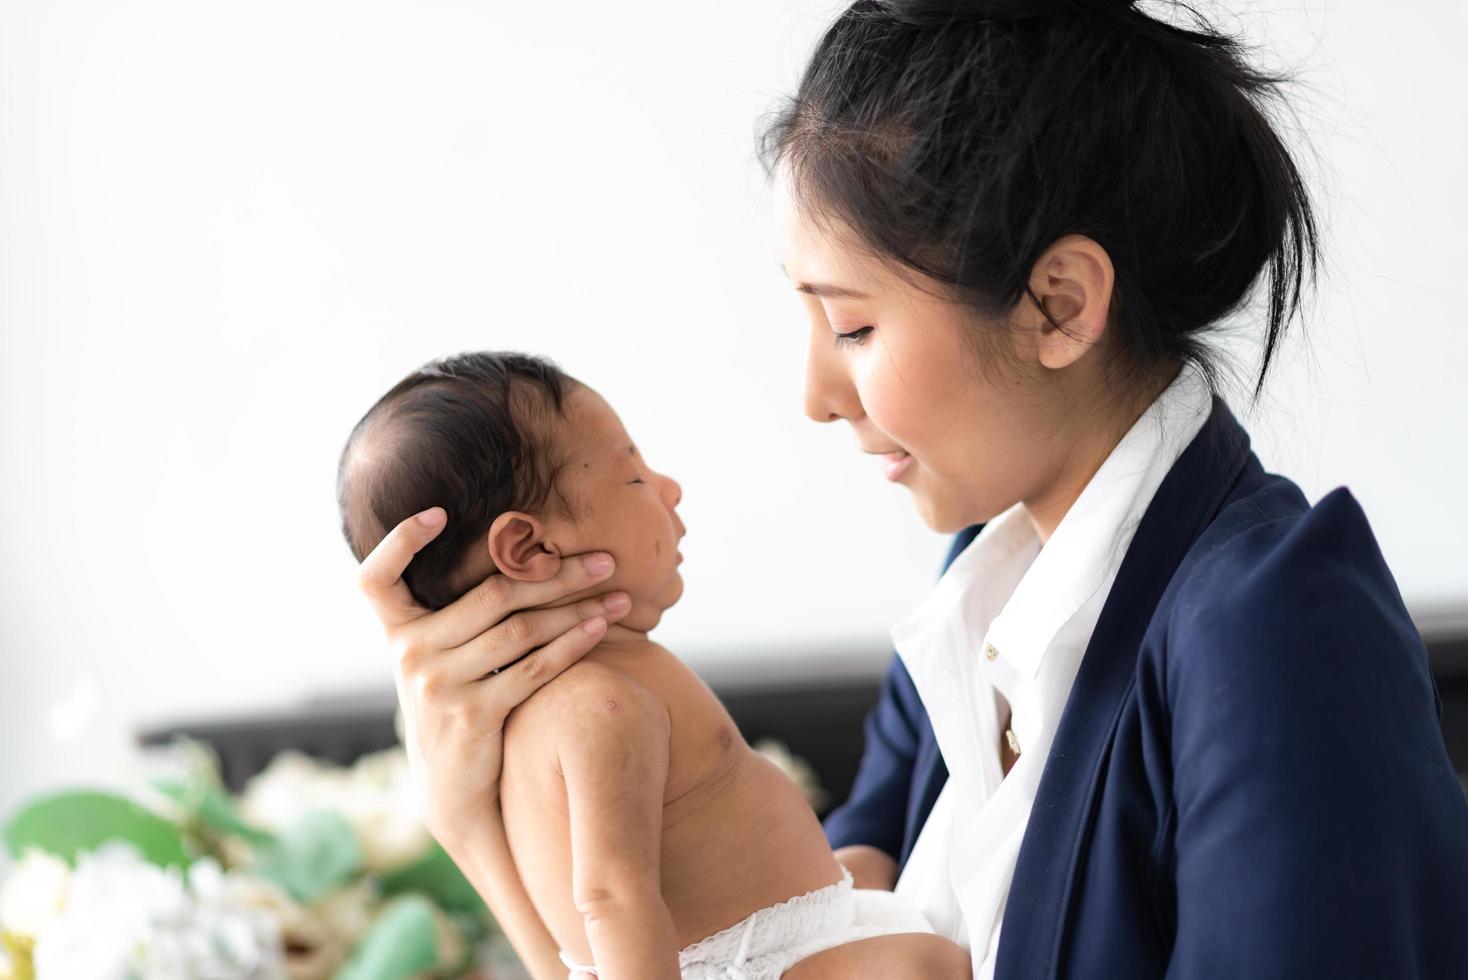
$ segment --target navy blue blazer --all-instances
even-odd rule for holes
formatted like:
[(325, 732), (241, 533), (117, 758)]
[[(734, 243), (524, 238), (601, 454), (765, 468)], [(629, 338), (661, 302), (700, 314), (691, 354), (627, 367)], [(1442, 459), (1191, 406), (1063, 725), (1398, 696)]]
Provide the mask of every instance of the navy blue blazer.
[[(1000, 936), (998, 978), (1081, 977), (1468, 977), (1468, 802), (1446, 753), (1440, 725), (1442, 706), (1422, 644), (1359, 504), (1341, 487), (1312, 507), (1292, 481), (1264, 471), (1234, 415), (1215, 397), (1210, 418), (1167, 475), (1142, 519), (1100, 615), (1065, 706), (1021, 846)], [(948, 775), (930, 724), (907, 670), (895, 657), (865, 727), (866, 749), (851, 796), (824, 824), (832, 847), (860, 844), (882, 849), (903, 864)], [(979, 532), (970, 526), (954, 540), (949, 563)]]

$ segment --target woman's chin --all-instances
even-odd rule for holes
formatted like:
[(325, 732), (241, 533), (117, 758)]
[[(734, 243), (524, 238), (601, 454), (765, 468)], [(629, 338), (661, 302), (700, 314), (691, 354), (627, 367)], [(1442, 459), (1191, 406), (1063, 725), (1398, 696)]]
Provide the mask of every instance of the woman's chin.
[(963, 510), (941, 501), (936, 501), (930, 496), (914, 489), (913, 500), (921, 518), (930, 529), (939, 534), (955, 534), (974, 522), (966, 519)]

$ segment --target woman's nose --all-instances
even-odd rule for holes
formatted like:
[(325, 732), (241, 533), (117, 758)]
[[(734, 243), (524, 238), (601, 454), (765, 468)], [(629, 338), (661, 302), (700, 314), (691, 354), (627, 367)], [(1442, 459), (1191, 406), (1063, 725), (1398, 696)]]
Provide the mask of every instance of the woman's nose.
[(854, 419), (860, 412), (849, 381), (838, 363), (833, 363), (835, 350), (822, 350), (820, 333), (825, 333), (824, 343), (830, 347), (829, 330), (813, 330), (811, 346), (807, 355), (804, 395), (804, 406), (807, 416), (817, 422), (833, 422), (843, 418)]

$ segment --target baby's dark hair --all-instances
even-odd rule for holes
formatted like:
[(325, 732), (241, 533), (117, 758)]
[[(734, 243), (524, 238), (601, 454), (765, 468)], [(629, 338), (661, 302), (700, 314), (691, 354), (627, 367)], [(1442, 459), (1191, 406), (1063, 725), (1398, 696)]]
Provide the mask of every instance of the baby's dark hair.
[(1001, 318), (1025, 294), (1043, 311), (1028, 283), (1032, 267), (1047, 247), (1070, 232), (1085, 235), (1105, 248), (1116, 270), (1109, 330), (1121, 389), (1136, 389), (1168, 367), (1192, 360), (1217, 391), (1218, 366), (1202, 332), (1242, 306), (1261, 270), (1268, 267), (1267, 323), (1256, 399), (1285, 328), (1298, 311), (1305, 268), (1313, 280), (1319, 260), (1317, 226), (1302, 177), (1263, 109), (1287, 77), (1258, 72), (1246, 62), (1240, 40), (1216, 32), (1191, 5), (1175, 3), (1196, 21), (1196, 30), (1167, 24), (1133, 8), (1129, 0), (859, 0), (846, 9), (820, 41), (795, 95), (769, 120), (760, 138), (761, 157), (769, 171), (785, 161), (802, 211), (841, 219), (876, 253), (954, 288), (959, 298), (987, 318)]
[(431, 611), (447, 606), (478, 583), (464, 580), (462, 564), (469, 546), (482, 546), (494, 518), (506, 511), (542, 512), (554, 498), (561, 513), (570, 513), (573, 505), (558, 489), (558, 477), (566, 462), (555, 451), (554, 425), (565, 416), (565, 400), (579, 383), (546, 358), (511, 352), (467, 352), (429, 362), (400, 381), (371, 407), (353, 429), (339, 459), (337, 493), (343, 535), (360, 563), (400, 521), (436, 505), (447, 510), (447, 527), (412, 559), (402, 577), (416, 600)]

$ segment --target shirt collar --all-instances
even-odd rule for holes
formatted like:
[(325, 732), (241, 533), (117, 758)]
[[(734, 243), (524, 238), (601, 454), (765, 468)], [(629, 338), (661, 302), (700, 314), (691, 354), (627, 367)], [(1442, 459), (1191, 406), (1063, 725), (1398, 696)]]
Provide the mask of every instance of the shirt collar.
[(972, 542), (950, 563), (934, 586), (914, 610), (889, 630), (896, 650), (910, 663), (914, 658), (926, 658), (926, 651), (969, 648), (986, 632), (988, 625), (1018, 582), (1039, 548), (1039, 541), (1025, 511), (1017, 505), (986, 524)]
[(1018, 503), (991, 521), (950, 565), (928, 596), (890, 632), (897, 650), (911, 652), (939, 644), (965, 651), (987, 641), (1018, 674), (1035, 677), (1056, 634), (1116, 571), (1140, 519), (1161, 481), (1208, 417), (1212, 394), (1199, 371), (1187, 364), (1107, 456), (1043, 547), (1025, 509)]

